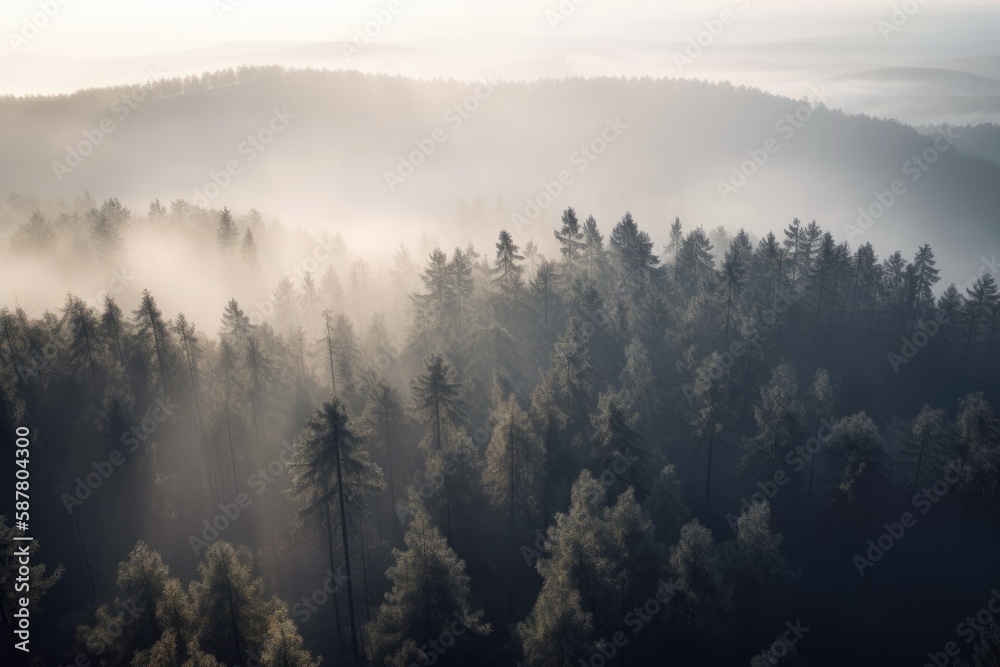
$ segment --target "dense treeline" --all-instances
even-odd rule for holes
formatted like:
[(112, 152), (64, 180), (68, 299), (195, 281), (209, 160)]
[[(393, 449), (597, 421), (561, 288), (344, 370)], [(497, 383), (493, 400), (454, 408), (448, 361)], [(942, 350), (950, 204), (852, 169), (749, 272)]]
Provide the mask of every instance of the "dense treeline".
[[(201, 77), (152, 77), (138, 85), (83, 91), (67, 96), (0, 99), (7, 120), (8, 168), (0, 167), (6, 188), (56, 200), (87, 188), (138, 203), (167, 192), (219, 208), (244, 201), (316, 224), (330, 220), (357, 220), (390, 229), (393, 221), (417, 221), (424, 229), (485, 247), (488, 239), (447, 216), (455, 198), (481, 196), (488, 212), (503, 201), (505, 226), (514, 212), (529, 218), (533, 206), (554, 227), (565, 204), (538, 208), (542, 182), (551, 183), (564, 167), (573, 175), (572, 201), (600, 219), (605, 233), (628, 207), (648, 229), (681, 200), (707, 225), (764, 230), (801, 210), (839, 230), (858, 221), (859, 207), (872, 208), (875, 187), (887, 197), (894, 179), (902, 180), (908, 191), (871, 225), (863, 239), (889, 249), (898, 237), (930, 241), (950, 272), (964, 271), (977, 246), (991, 246), (1000, 165), (978, 158), (989, 141), (957, 127), (943, 138), (924, 134), (896, 120), (844, 113), (839, 92), (802, 88), (791, 99), (748, 86), (677, 78), (579, 77), (491, 83), (488, 101), (479, 81), (425, 80), (357, 72), (251, 68), (204, 73)], [(276, 110), (294, 117), (264, 152), (240, 144), (264, 130)], [(436, 127), (454, 137), (408, 177), (416, 139), (424, 145)], [(749, 163), (748, 149), (758, 155), (769, 138), (779, 143), (781, 157), (771, 156), (759, 175)], [(601, 153), (580, 151), (604, 132), (610, 122), (624, 132)], [(215, 197), (213, 188), (227, 180), (223, 167), (235, 158), (242, 171)], [(0, 230), (27, 220), (0, 204)], [(322, 160), (301, 160), (318, 146), (338, 146)], [(478, 110), (456, 115), (453, 108), (471, 95)], [(268, 169), (250, 168), (249, 158), (266, 154)], [(139, 180), (132, 165), (148, 162), (148, 172)], [(953, 224), (965, 230), (959, 238), (947, 236)], [(545, 160), (523, 160), (528, 153), (552, 156)], [(202, 168), (173, 169), (194, 159)], [(473, 159), (489, 168), (468, 170)], [(175, 133), (178, 122), (193, 131)], [(528, 238), (514, 229), (521, 245)], [(685, 160), (664, 159), (679, 153)]]
[[(560, 255), (546, 259), (525, 230), (500, 232), (494, 249), (434, 249), (420, 265), (400, 246), (389, 270), (352, 260), (344, 248), (324, 268), (286, 276), (274, 289), (270, 309), (248, 312), (235, 298), (223, 306), (216, 331), (201, 330), (183, 314), (164, 314), (150, 289), (135, 303), (89, 303), (70, 293), (61, 309), (32, 317), (21, 307), (0, 310), (0, 417), (5, 438), (20, 424), (32, 430), (36, 487), (36, 531), (47, 561), (58, 538), (65, 570), (45, 580), (49, 656), (58, 663), (82, 654), (110, 665), (317, 664), (411, 664), (644, 665), (670, 658), (681, 664), (832, 664), (867, 647), (866, 664), (899, 664), (943, 645), (964, 600), (987, 599), (993, 561), (975, 556), (997, 547), (996, 512), (1000, 507), (1000, 425), (995, 416), (999, 296), (992, 266), (941, 290), (932, 248), (878, 257), (870, 242), (851, 249), (815, 223), (798, 221), (763, 238), (673, 224), (661, 253), (629, 213), (606, 228), (568, 208), (555, 235)], [(110, 261), (144, 224), (198, 230), (222, 259), (250, 278), (259, 270), (257, 238), (270, 232), (262, 216), (155, 203), (140, 217), (112, 199), (54, 222), (38, 211), (11, 238), (22, 252), (42, 252), (68, 233)], [(964, 657), (979, 667), (990, 664), (1000, 649), (995, 625), (984, 628)], [(902, 649), (917, 631), (935, 642)], [(378, 272), (392, 288), (368, 291)]]

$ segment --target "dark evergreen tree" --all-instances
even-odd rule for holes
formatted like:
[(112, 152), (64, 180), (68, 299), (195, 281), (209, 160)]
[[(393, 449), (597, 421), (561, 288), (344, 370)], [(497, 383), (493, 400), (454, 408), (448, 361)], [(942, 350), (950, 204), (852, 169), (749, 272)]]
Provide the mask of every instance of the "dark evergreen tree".
[(304, 504), (300, 514), (303, 518), (323, 520), (330, 553), (330, 568), (335, 572), (337, 568), (334, 562), (331, 511), (339, 512), (340, 548), (347, 580), (347, 595), (352, 646), (352, 653), (359, 655), (359, 647), (351, 572), (348, 514), (348, 504), (357, 503), (361, 494), (384, 488), (382, 470), (370, 459), (363, 436), (353, 430), (344, 405), (337, 397), (323, 403), (320, 409), (309, 418), (306, 428), (296, 440), (294, 458), (290, 466), (293, 478), (290, 495)]
[(450, 548), (425, 511), (417, 505), (407, 528), (405, 538), (406, 550), (392, 550), (396, 562), (386, 573), (393, 586), (366, 628), (366, 657), (375, 665), (403, 666), (413, 664), (430, 664), (441, 657), (429, 643), (449, 631), (456, 635), (455, 620), (459, 621), (463, 634), (486, 635), (492, 631), (491, 626), (483, 621), (485, 614), (481, 609), (474, 612), (465, 564)]

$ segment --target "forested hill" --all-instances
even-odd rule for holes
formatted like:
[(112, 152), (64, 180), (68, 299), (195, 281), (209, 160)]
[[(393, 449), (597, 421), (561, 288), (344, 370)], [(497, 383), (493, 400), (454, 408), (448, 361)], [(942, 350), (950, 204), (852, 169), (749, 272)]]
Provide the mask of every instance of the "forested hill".
[[(336, 72), (249, 68), (175, 80), (153, 70), (141, 87), (83, 91), (67, 97), (4, 98), (0, 103), (0, 134), (5, 150), (0, 176), (6, 190), (49, 199), (82, 195), (85, 189), (102, 199), (114, 195), (133, 205), (155, 198), (195, 200), (232, 161), (240, 171), (202, 203), (236, 208), (246, 199), (296, 223), (317, 224), (335, 219), (398, 227), (445, 218), (456, 230), (470, 221), (459, 219), (459, 197), (471, 207), (477, 199), (509, 226), (512, 214), (535, 214), (525, 199), (543, 203), (537, 219), (552, 227), (570, 200), (602, 220), (616, 218), (627, 208), (647, 222), (656, 242), (666, 242), (666, 226), (675, 214), (707, 226), (744, 227), (761, 237), (777, 221), (807, 214), (855, 247), (869, 239), (883, 255), (896, 248), (891, 238), (916, 238), (934, 245), (949, 277), (957, 280), (975, 269), (983, 251), (996, 251), (996, 211), (1000, 209), (1000, 166), (962, 153), (897, 122), (837, 113), (838, 100), (819, 90), (801, 90), (810, 104), (732, 85), (668, 79), (572, 79), (482, 85)], [(862, 208), (878, 212), (881, 205), (889, 209), (859, 234), (849, 233)], [(277, 112), (282, 129), (256, 148), (245, 143), (274, 121)], [(619, 132), (605, 147), (598, 140), (611, 122)], [(903, 195), (886, 196), (897, 179), (905, 187)], [(553, 188), (563, 170), (572, 177), (565, 187)], [(591, 158), (579, 150), (593, 143), (601, 150)], [(477, 242), (483, 243), (500, 228), (492, 225)], [(736, 183), (735, 191), (720, 192), (720, 183)], [(734, 168), (750, 174), (743, 186)], [(556, 200), (546, 202), (546, 183)], [(386, 173), (404, 176), (389, 184)]]
[[(166, 310), (153, 285), (131, 300), (112, 290), (95, 303), (69, 294), (61, 308), (34, 312), (17, 307), (0, 309), (0, 436), (10, 452), (16, 425), (30, 431), (34, 560), (51, 574), (36, 573), (32, 600), (46, 611), (32, 626), (48, 664), (233, 665), (248, 655), (266, 665), (362, 664), (533, 665), (623, 664), (748, 665), (916, 664), (956, 639), (955, 624), (992, 600), (999, 535), (1000, 425), (997, 421), (1000, 303), (993, 267), (983, 267), (960, 287), (943, 285), (931, 245), (905, 255), (840, 244), (820, 224), (793, 221), (754, 241), (743, 230), (727, 235), (674, 221), (663, 251), (657, 251), (642, 220), (625, 211), (606, 223), (567, 207), (550, 235), (558, 249), (550, 254), (505, 229), (486, 247), (469, 244), (416, 257), (404, 247), (386, 248), (382, 261), (360, 259), (333, 236), (294, 235), (257, 214), (159, 205), (137, 215), (113, 198), (53, 221), (39, 211), (16, 235), (22, 253), (52, 253), (58, 244), (97, 254), (114, 267), (123, 247), (148, 233), (160, 239), (142, 257), (152, 263), (172, 236), (201, 233), (202, 260), (227, 274), (273, 287), (270, 298), (220, 303), (209, 325), (196, 326), (182, 313), (205, 296), (194, 289)], [(261, 253), (288, 237), (314, 252), (274, 285), (260, 275)], [(1000, 648), (1000, 627), (985, 625), (962, 645), (963, 657), (985, 667)], [(14, 457), (6, 457), (0, 472), (13, 478)]]

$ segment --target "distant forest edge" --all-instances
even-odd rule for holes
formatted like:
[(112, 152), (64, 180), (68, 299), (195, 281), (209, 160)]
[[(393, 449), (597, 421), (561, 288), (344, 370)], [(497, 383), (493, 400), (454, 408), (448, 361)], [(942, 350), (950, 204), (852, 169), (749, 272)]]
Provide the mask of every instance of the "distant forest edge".
[[(259, 213), (200, 208), (179, 200), (135, 214), (116, 199), (34, 211), (10, 236), (6, 254), (106, 268), (153, 262), (178, 237), (200, 253), (170, 267), (178, 279), (204, 261), (261, 296), (219, 303), (214, 328), (200, 327), (181, 312), (163, 313), (155, 289), (114, 275), (97, 296), (68, 294), (62, 308), (31, 314), (19, 303), (0, 309), (0, 432), (5, 443), (21, 424), (31, 429), (35, 560), (62, 565), (33, 573), (40, 653), (62, 665), (80, 657), (110, 665), (317, 664), (409, 664), (645, 665), (669, 656), (679, 664), (821, 665), (865, 658), (866, 664), (915, 663), (953, 639), (955, 623), (981, 607), (995, 585), (1000, 499), (1000, 423), (996, 418), (1000, 293), (989, 263), (943, 290), (931, 245), (879, 257), (868, 241), (853, 249), (816, 224), (798, 220), (760, 238), (674, 223), (660, 252), (630, 212), (608, 227), (567, 207), (554, 231), (555, 257), (505, 230), (491, 247), (432, 248), (423, 258), (387, 242), (379, 262), (353, 254), (338, 236), (286, 228)], [(968, 665), (996, 665), (1000, 627), (993, 621), (961, 644)], [(275, 274), (276, 247), (303, 259)], [(154, 240), (137, 260), (126, 255), (138, 239)], [(4, 625), (9, 624), (14, 592), (5, 588)], [(5, 525), (5, 560), (14, 554)], [(195, 285), (186, 301), (207, 298)]]
[[(1000, 210), (996, 125), (953, 128), (955, 147), (936, 156), (918, 173), (907, 170), (934, 145), (933, 127), (914, 128), (892, 120), (842, 113), (836, 95), (805, 87), (797, 100), (742, 86), (683, 79), (573, 77), (529, 82), (491, 81), (492, 92), (454, 125), (443, 120), (448, 111), (476, 90), (479, 84), (449, 80), (419, 80), (349, 71), (289, 70), (273, 66), (230, 69), (179, 78), (154, 69), (137, 75), (136, 85), (81, 91), (67, 96), (0, 97), (1, 135), (9, 158), (0, 167), (5, 190), (50, 200), (89, 190), (103, 199), (112, 194), (127, 202), (182, 199), (218, 209), (248, 201), (310, 227), (330, 218), (447, 223), (449, 233), (463, 230), (456, 203), (480, 199), (508, 226), (564, 168), (575, 178), (558, 200), (543, 209), (537, 223), (553, 226), (570, 202), (602, 219), (618, 218), (626, 208), (650, 223), (654, 235), (670, 221), (656, 218), (663, 210), (764, 235), (775, 222), (806, 210), (830, 230), (837, 241), (850, 240), (848, 227), (899, 179), (907, 188), (866, 230), (864, 238), (885, 256), (903, 234), (932, 244), (949, 270), (973, 270), (965, 263), (975, 248), (995, 246), (995, 211)], [(582, 172), (569, 161), (573, 152), (599, 135), (607, 119), (618, 119), (626, 128), (620, 138)], [(295, 117), (252, 164), (237, 148), (265, 125), (276, 109)], [(445, 138), (405, 182), (388, 188), (386, 176), (438, 128)], [(240, 162), (241, 174), (208, 201), (195, 198), (232, 159)], [(771, 138), (778, 148), (762, 166), (742, 167)], [(754, 171), (734, 193), (720, 194), (720, 184), (731, 184), (741, 169)], [(965, 231), (959, 240), (949, 231), (957, 225)]]

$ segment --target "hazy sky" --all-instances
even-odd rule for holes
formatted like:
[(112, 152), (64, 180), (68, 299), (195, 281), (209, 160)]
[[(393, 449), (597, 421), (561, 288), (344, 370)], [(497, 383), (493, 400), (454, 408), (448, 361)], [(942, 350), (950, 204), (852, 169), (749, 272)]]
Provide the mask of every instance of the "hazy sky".
[[(20, 47), (19, 54), (98, 56), (144, 55), (200, 48), (240, 41), (317, 42), (351, 40), (357, 28), (371, 19), (372, 13), (386, 8), (391, 0), (339, 3), (299, 0), (180, 0), (166, 1), (106, 0), (6, 0), (0, 20), (5, 36), (4, 53), (13, 53), (9, 35), (20, 33), (25, 22), (42, 10), (42, 5), (59, 8), (34, 37)], [(716, 16), (724, 8), (737, 8), (760, 18), (781, 15), (794, 19), (795, 28), (730, 36), (746, 40), (836, 35), (843, 25), (826, 23), (823, 19), (832, 12), (859, 18), (859, 30), (875, 29), (871, 19), (860, 23), (861, 17), (891, 13), (893, 3), (880, 1), (808, 0), (561, 0), (576, 7), (569, 19), (553, 29), (545, 13), (558, 10), (560, 0), (400, 0), (399, 15), (382, 30), (377, 41), (401, 43), (424, 42), (438, 36), (521, 36), (530, 37), (586, 35), (640, 39), (662, 39), (678, 29), (690, 31), (689, 22)], [(962, 9), (998, 7), (997, 0), (964, 0), (956, 4), (937, 0), (923, 5), (920, 14)]]

